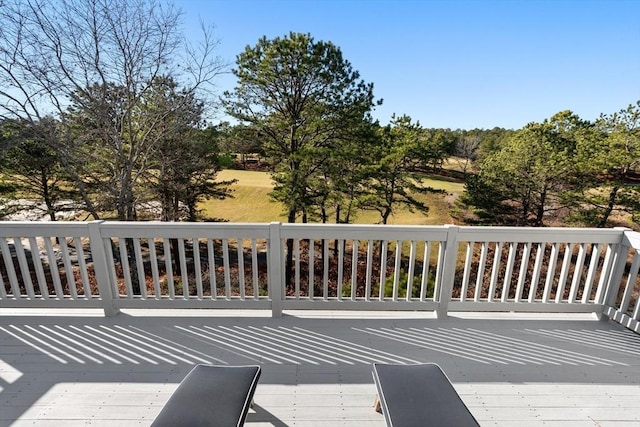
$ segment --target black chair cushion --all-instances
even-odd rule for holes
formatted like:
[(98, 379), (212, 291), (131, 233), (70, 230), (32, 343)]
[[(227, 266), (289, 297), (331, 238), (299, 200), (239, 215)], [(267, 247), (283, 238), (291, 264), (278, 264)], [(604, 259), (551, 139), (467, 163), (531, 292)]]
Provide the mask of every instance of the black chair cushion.
[(467, 427), (479, 425), (458, 394), (447, 377), (437, 364), (399, 365), (373, 364), (373, 375), (386, 423), (390, 427), (443, 426)]
[(212, 426), (227, 427), (243, 425), (256, 388), (261, 371), (259, 366), (224, 366), (196, 365), (182, 381), (153, 423), (153, 427), (172, 426)]

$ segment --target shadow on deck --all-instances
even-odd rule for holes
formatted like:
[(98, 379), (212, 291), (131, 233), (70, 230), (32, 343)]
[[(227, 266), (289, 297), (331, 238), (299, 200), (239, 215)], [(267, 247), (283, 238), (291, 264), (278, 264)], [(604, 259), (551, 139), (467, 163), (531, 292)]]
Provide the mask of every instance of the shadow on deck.
[[(265, 425), (384, 425), (383, 419), (370, 408), (375, 394), (371, 373), (371, 363), (439, 363), (482, 424), (508, 425), (510, 419), (530, 414), (529, 425), (546, 420), (539, 408), (548, 408), (554, 397), (570, 390), (589, 390), (601, 402), (597, 416), (587, 415), (590, 419), (617, 417), (624, 421), (640, 423), (640, 408), (632, 402), (640, 396), (640, 336), (612, 322), (600, 322), (587, 315), (487, 314), (469, 313), (438, 320), (427, 314), (406, 313), (294, 312), (279, 318), (265, 317), (265, 312), (130, 311), (111, 318), (73, 312), (31, 312), (5, 310), (0, 317), (0, 425), (80, 423), (130, 425), (149, 424), (181, 379), (196, 364), (261, 364), (263, 371), (248, 424), (261, 423)], [(535, 387), (545, 399), (523, 401), (520, 408), (513, 403), (524, 385)], [(585, 414), (577, 410), (575, 420), (582, 420)], [(613, 389), (620, 390), (618, 397), (610, 395)]]

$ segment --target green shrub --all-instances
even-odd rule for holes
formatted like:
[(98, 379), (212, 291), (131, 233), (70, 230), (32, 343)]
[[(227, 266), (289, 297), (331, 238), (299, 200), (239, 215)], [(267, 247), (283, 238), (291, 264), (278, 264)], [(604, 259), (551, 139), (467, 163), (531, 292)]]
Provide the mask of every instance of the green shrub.
[[(408, 273), (403, 269), (401, 268), (398, 285), (398, 298), (406, 298), (407, 290)], [(412, 292), (411, 291), (412, 298), (420, 298), (421, 286), (422, 279), (421, 275), (414, 275), (413, 279)], [(394, 276), (393, 274), (385, 278), (384, 297), (388, 298), (392, 297), (393, 293)], [(426, 297), (433, 297), (435, 285), (435, 276), (430, 272), (427, 281)], [(342, 298), (350, 298), (352, 285), (351, 280), (343, 284), (341, 294)], [(379, 296), (379, 283), (373, 283), (370, 296), (375, 297)]]
[(226, 169), (230, 169), (234, 167), (235, 165), (235, 155), (234, 155), (230, 153), (223, 153), (218, 156), (218, 165), (223, 168)]

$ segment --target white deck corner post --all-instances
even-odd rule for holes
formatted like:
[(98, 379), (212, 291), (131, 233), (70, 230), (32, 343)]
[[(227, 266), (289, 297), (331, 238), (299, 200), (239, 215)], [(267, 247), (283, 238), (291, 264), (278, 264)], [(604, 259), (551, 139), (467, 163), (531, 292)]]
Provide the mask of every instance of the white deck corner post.
[(436, 314), (437, 318), (446, 318), (448, 313), (448, 304), (451, 299), (457, 259), (457, 252), (458, 242), (457, 238), (459, 227), (454, 225), (446, 225), (447, 231), (447, 239), (444, 245), (444, 253), (442, 271), (439, 282), (436, 284), (437, 288), (437, 307)]
[(106, 254), (102, 237), (99, 227), (105, 222), (102, 220), (97, 220), (88, 222), (91, 253), (95, 275), (105, 316), (110, 317), (117, 315), (119, 310), (114, 303), (114, 295), (108, 268), (108, 262), (113, 262), (113, 260), (108, 260)]
[(281, 222), (271, 222), (269, 225), (269, 238), (267, 254), (268, 254), (268, 291), (271, 302), (272, 317), (282, 317), (283, 288), (284, 284), (282, 261), (283, 248), (281, 234)]
[[(614, 255), (613, 266), (610, 273), (604, 294), (603, 301), (603, 314), (610, 312), (614, 313), (617, 309), (615, 306), (623, 275), (627, 257), (630, 247), (626, 241), (625, 243), (625, 231), (629, 231), (631, 229), (624, 227), (615, 227), (615, 229), (620, 231), (620, 243), (616, 244), (616, 249)], [(601, 320), (606, 320), (609, 316), (600, 316)]]

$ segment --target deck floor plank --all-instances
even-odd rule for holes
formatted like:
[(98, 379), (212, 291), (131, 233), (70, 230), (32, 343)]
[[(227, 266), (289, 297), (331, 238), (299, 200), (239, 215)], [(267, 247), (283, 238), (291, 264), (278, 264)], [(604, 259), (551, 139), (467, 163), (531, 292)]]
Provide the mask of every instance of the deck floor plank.
[(260, 312), (230, 311), (128, 311), (111, 318), (70, 311), (57, 313), (0, 309), (0, 426), (149, 425), (185, 375), (197, 363), (238, 365), (261, 364), (263, 371), (247, 421), (247, 426), (384, 426), (384, 419), (372, 409), (375, 393), (371, 372), (371, 363), (439, 363), (482, 426), (596, 426), (635, 427), (640, 426), (640, 336), (612, 322), (602, 322), (584, 314), (499, 314), (481, 313), (457, 314), (439, 320), (426, 313), (292, 312), (274, 320)]

